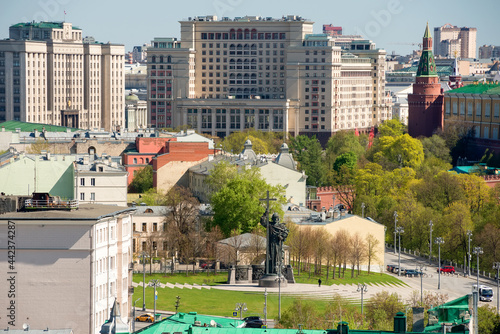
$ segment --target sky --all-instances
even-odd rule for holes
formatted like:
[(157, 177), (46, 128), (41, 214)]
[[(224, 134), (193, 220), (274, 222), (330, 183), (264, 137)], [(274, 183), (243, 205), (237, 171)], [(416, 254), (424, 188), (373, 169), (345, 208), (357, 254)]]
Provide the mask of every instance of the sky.
[(249, 15), (280, 18), (285, 15), (297, 15), (315, 22), (314, 33), (321, 33), (323, 23), (343, 27), (344, 34), (360, 34), (376, 43), (377, 47), (385, 49), (388, 53), (407, 54), (418, 48), (417, 43), (421, 43), (427, 21), (431, 29), (448, 23), (461, 27), (465, 26), (477, 28), (477, 47), (485, 44), (500, 45), (499, 20), (500, 0), (438, 0), (311, 0), (307, 1), (287, 0), (193, 0), (189, 1), (157, 0), (144, 0), (140, 1), (120, 0), (2, 0), (2, 11), (0, 11), (0, 39), (7, 38), (9, 26), (20, 22), (37, 21), (62, 21), (71, 22), (83, 30), (83, 36), (93, 36), (97, 41), (124, 44), (127, 51), (131, 51), (133, 46), (148, 43), (156, 37), (180, 37), (180, 26), (178, 22), (189, 17), (209, 15), (225, 16), (231, 18)]

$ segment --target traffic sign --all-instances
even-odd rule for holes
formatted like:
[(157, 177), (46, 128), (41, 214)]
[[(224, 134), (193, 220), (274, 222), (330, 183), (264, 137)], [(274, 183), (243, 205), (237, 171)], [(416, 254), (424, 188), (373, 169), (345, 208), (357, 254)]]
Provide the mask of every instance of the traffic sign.
[(235, 310), (232, 314), (233, 317), (236, 317), (237, 316), (237, 312)]

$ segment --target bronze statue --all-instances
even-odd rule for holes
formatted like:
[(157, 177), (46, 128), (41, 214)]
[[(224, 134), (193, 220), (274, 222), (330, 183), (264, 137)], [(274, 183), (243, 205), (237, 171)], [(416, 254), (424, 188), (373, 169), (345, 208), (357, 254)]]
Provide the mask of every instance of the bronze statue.
[(285, 224), (280, 223), (280, 219), (278, 214), (274, 213), (271, 220), (269, 222), (269, 226), (267, 226), (268, 216), (267, 209), (260, 221), (261, 225), (269, 229), (268, 233), (269, 239), (267, 241), (266, 268), (268, 268), (269, 274), (278, 274), (278, 266), (282, 264), (283, 256), (283, 244), (287, 237), (289, 232)]

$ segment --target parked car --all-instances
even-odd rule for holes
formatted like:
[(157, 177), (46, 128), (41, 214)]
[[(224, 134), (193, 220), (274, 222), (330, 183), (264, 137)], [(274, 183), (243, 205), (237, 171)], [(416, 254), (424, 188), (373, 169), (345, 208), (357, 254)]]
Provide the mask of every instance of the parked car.
[(153, 322), (154, 320), (154, 319), (153, 315), (149, 314), (150, 313), (146, 313), (141, 315), (140, 315), (135, 318), (136, 321), (141, 322)]
[(404, 272), (405, 275), (410, 276), (418, 276), (422, 273), (417, 270), (413, 269), (406, 269)]
[(450, 273), (454, 274), (455, 273), (455, 269), (454, 266), (444, 266), (437, 270), (438, 272), (441, 271), (443, 273)]
[(388, 264), (386, 268), (387, 268), (387, 271), (392, 272), (393, 272), (393, 271), (395, 267), (396, 266), (392, 264)]
[(259, 316), (248, 316), (250, 317), (246, 317), (243, 319), (245, 322), (245, 327), (248, 328), (262, 328), (262, 327), (264, 324), (262, 320)]

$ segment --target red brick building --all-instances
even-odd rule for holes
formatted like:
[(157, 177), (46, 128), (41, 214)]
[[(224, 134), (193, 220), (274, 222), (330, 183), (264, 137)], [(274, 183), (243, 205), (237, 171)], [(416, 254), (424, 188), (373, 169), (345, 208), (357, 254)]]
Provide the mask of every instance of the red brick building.
[[(181, 140), (177, 137), (144, 138), (138, 137), (135, 144), (135, 150), (130, 150), (124, 153), (122, 158), (123, 164), (128, 172), (128, 186), (132, 182), (134, 175), (140, 170), (150, 164), (153, 169), (153, 186), (159, 188), (159, 178), (158, 171), (168, 164), (176, 162), (188, 164), (198, 162), (208, 158), (208, 156), (214, 154), (213, 144), (206, 140), (192, 141)], [(177, 166), (176, 173), (182, 173)]]
[(413, 86), (413, 93), (408, 95), (409, 114), (408, 117), (408, 133), (415, 138), (422, 136), (431, 137), (436, 130), (443, 128), (444, 118), (444, 114), (443, 105), (444, 97), (439, 78), (437, 74), (435, 62), (432, 50), (432, 38), (430, 34), (428, 24), (427, 25), (423, 39), (423, 48), (417, 71), (416, 82)]

